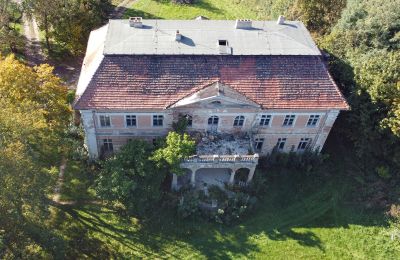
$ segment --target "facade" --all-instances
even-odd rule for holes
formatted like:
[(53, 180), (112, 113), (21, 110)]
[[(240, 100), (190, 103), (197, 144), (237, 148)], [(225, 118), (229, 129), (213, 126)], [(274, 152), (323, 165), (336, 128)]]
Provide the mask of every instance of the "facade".
[(231, 149), (223, 154), (203, 154), (198, 150), (199, 156), (182, 163), (185, 168), (191, 168), (191, 183), (195, 183), (195, 172), (201, 168), (219, 168), (224, 161), (227, 168), (232, 169), (229, 180), (233, 181), (235, 170), (240, 168), (240, 162), (249, 164), (248, 155), (253, 156), (252, 165), (244, 167), (254, 172), (259, 156), (271, 152), (274, 147), (283, 152), (322, 148), (340, 110), (347, 110), (349, 107), (328, 72), (320, 53), (302, 22), (286, 22), (281, 18), (278, 22), (241, 20), (231, 21), (198, 20), (188, 21), (143, 20), (139, 17), (126, 20), (110, 20), (109, 24), (91, 33), (87, 51), (78, 85), (75, 109), (80, 111), (86, 137), (86, 145), (92, 159), (104, 152), (116, 151), (130, 139), (141, 138), (151, 140), (166, 135), (172, 128), (172, 123), (183, 116), (189, 120), (188, 132), (232, 136), (245, 135), (250, 139), (247, 153), (237, 153)]

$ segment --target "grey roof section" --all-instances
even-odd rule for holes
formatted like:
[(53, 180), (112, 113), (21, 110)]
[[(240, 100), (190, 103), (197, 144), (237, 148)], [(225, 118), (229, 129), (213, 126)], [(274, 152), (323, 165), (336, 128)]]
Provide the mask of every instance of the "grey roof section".
[[(312, 39), (308, 31), (302, 23), (298, 21), (286, 21), (285, 24), (279, 25), (274, 21), (253, 21), (251, 29), (235, 29), (235, 20), (147, 20), (143, 19), (143, 28), (135, 28), (130, 26), (128, 20), (110, 20), (104, 50), (104, 55), (164, 55), (221, 55), (218, 44), (218, 40), (227, 40), (230, 48), (232, 55), (322, 55)], [(177, 42), (175, 39), (177, 29), (182, 35), (182, 39)]]

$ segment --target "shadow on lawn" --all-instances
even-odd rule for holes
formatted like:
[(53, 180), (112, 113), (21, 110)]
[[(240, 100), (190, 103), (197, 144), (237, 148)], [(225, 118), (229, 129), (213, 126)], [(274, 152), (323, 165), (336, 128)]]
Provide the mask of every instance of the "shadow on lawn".
[[(346, 176), (346, 165), (335, 165), (338, 159), (334, 159), (323, 168), (321, 172), (327, 171), (331, 172), (326, 176), (318, 175), (306, 176), (279, 172), (269, 179), (269, 188), (258, 209), (251, 214), (244, 223), (231, 227), (208, 223), (201, 219), (184, 221), (177, 219), (172, 209), (156, 208), (151, 218), (134, 224), (130, 218), (120, 216), (116, 210), (96, 205), (59, 206), (60, 214), (66, 214), (79, 225), (69, 231), (71, 237), (81, 238), (82, 243), (77, 243), (70, 245), (75, 252), (76, 258), (83, 255), (100, 256), (105, 256), (117, 258), (138, 257), (157, 258), (197, 258), (201, 256), (209, 258), (218, 258), (247, 257), (255, 252), (262, 251), (261, 245), (271, 243), (267, 240), (278, 241), (292, 240), (305, 247), (312, 247), (325, 253), (324, 243), (316, 234), (309, 230), (301, 230), (305, 228), (334, 228), (338, 227), (349, 228), (350, 224), (366, 226), (386, 226), (385, 220), (380, 212), (372, 213), (362, 210), (346, 197), (354, 191), (351, 177)], [(338, 172), (345, 174), (333, 175)], [(343, 152), (332, 150), (339, 154)]]

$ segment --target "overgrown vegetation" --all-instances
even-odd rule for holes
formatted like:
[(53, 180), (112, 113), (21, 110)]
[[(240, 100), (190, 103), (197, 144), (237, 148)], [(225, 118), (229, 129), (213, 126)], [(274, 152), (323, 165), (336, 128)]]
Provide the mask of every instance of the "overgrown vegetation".
[(31, 68), (19, 62), (12, 55), (6, 58), (0, 57), (0, 95), (1, 99), (0, 106), (0, 175), (0, 231), (2, 243), (4, 247), (0, 249), (0, 258), (22, 257), (32, 255), (40, 250), (40, 245), (35, 237), (45, 225), (44, 222), (48, 215), (49, 202), (47, 196), (54, 183), (58, 170), (57, 165), (63, 151), (63, 139), (62, 134), (67, 125), (70, 112), (66, 99), (67, 89), (62, 85), (60, 80), (52, 74), (52, 68), (47, 65)]
[(166, 176), (166, 167), (161, 164), (158, 168), (150, 159), (153, 152), (153, 148), (151, 144), (142, 140), (132, 140), (119, 151), (115, 156), (106, 160), (101, 164), (102, 168), (96, 181), (96, 193), (103, 199), (110, 201), (116, 201), (123, 204), (129, 213), (142, 215), (153, 209), (160, 199), (162, 194), (161, 185)]
[[(302, 0), (242, 0), (234, 2), (223, 0), (202, 0), (189, 5), (177, 5), (167, 1), (138, 0), (126, 15), (148, 18), (192, 19), (200, 14), (213, 19), (234, 19), (238, 18), (275, 19), (282, 13), (289, 19), (301, 19), (310, 28), (320, 47), (330, 54), (329, 65), (332, 74), (351, 104), (352, 110), (342, 115), (337, 122), (323, 152), (331, 155), (323, 160), (307, 152), (301, 156), (272, 154), (255, 174), (252, 185), (242, 192), (259, 198), (254, 211), (244, 217), (239, 225), (229, 227), (220, 223), (235, 223), (236, 217), (246, 213), (242, 207), (248, 199), (245, 194), (233, 202), (216, 188), (210, 188), (208, 198), (200, 194), (178, 212), (176, 206), (180, 200), (165, 200), (160, 188), (168, 170), (177, 173), (177, 161), (191, 154), (191, 141), (180, 134), (170, 137), (172, 141), (155, 148), (148, 144), (128, 145), (122, 153), (106, 161), (100, 175), (96, 165), (87, 164), (82, 146), (82, 131), (69, 124), (70, 113), (67, 102), (67, 91), (46, 65), (34, 68), (28, 68), (11, 57), (0, 60), (0, 159), (0, 258), (215, 258), (281, 258), (284, 251), (285, 258), (376, 259), (398, 259), (400, 255), (398, 188), (400, 167), (399, 122), (400, 93), (399, 80), (399, 1), (357, 0), (346, 1)], [(41, 28), (45, 33), (50, 51), (60, 46), (75, 54), (82, 54), (89, 31), (104, 22), (108, 8), (108, 1), (97, 0), (73, 1), (31, 1), (30, 10), (38, 18)], [(19, 52), (23, 42), (19, 34), (21, 10), (10, 1), (0, 1), (1, 21), (0, 41), (2, 52)], [(50, 202), (62, 154), (69, 158), (62, 198), (73, 200), (77, 204), (65, 205)], [(198, 218), (200, 199), (222, 201), (221, 210), (209, 215), (214, 224)], [(160, 168), (147, 158), (154, 156), (154, 149), (158, 149), (158, 165), (168, 165), (168, 169)], [(119, 203), (102, 204), (95, 200), (94, 187), (102, 198)], [(121, 214), (121, 204), (124, 210), (128, 209), (129, 215)], [(187, 220), (177, 218), (178, 214)]]

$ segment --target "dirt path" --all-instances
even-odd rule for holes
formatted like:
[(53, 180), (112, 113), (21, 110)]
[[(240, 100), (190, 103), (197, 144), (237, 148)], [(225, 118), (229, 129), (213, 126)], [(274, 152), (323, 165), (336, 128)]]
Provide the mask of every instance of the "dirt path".
[(137, 0), (124, 0), (115, 8), (114, 12), (110, 14), (110, 18), (113, 19), (121, 19), (123, 16), (125, 12), (128, 8), (132, 6), (132, 4)]
[(23, 18), (23, 27), (24, 35), (27, 41), (26, 44), (25, 48), (25, 52), (27, 59), (31, 65), (37, 65), (43, 63), (45, 59), (44, 58), (42, 51), (40, 40), (39, 29), (35, 17), (28, 17), (28, 16), (24, 14), (22, 20)]

